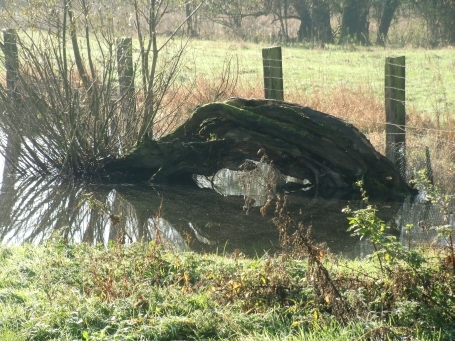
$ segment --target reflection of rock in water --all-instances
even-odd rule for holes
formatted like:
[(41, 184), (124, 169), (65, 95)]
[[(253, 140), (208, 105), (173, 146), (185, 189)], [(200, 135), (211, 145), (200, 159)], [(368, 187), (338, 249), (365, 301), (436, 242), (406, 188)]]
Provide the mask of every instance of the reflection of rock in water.
[[(18, 243), (22, 242), (39, 243), (49, 238), (57, 231), (63, 237), (74, 242), (107, 243), (110, 239), (126, 243), (143, 240), (148, 241), (158, 237), (178, 250), (190, 250), (212, 252), (232, 252), (237, 249), (250, 256), (261, 255), (265, 252), (273, 253), (279, 249), (277, 228), (272, 223), (273, 214), (262, 217), (258, 207), (251, 207), (248, 216), (243, 212), (244, 194), (221, 196), (214, 191), (194, 187), (172, 186), (96, 186), (59, 182), (52, 179), (17, 179), (13, 192), (4, 187), (1, 192), (0, 199), (10, 204), (0, 207), (0, 240), (4, 243)], [(350, 257), (363, 256), (371, 252), (370, 245), (350, 237), (346, 230), (348, 226), (346, 217), (341, 211), (349, 202), (341, 200), (326, 200), (322, 198), (306, 198), (303, 191), (288, 194), (288, 208), (294, 219), (312, 227), (314, 238), (317, 242), (326, 242), (333, 253), (342, 253)], [(416, 226), (435, 225), (445, 220), (437, 216), (438, 209), (424, 203), (405, 201), (399, 214), (397, 206), (377, 203), (380, 217), (386, 221), (395, 220), (398, 227), (408, 223), (414, 223), (416, 227), (411, 236), (414, 243), (425, 242), (436, 235), (428, 236), (429, 232), (421, 233)], [(261, 186), (247, 188), (249, 194), (265, 195), (259, 191)], [(231, 175), (233, 189), (242, 189)], [(403, 232), (402, 242), (408, 244)]]
[(258, 213), (253, 216), (246, 216), (242, 210), (243, 202), (243, 197), (224, 197), (213, 191), (199, 189), (195, 187), (171, 186), (158, 185), (155, 189), (149, 187), (146, 194), (138, 195), (138, 189), (123, 187), (118, 189), (121, 196), (134, 205), (137, 212), (149, 211), (149, 216), (155, 215), (160, 212), (159, 216), (167, 221), (181, 235), (192, 250), (212, 252), (218, 250), (229, 252), (239, 249), (248, 254), (253, 255), (257, 252), (261, 254), (266, 250), (272, 249), (277, 240), (276, 230), (270, 220), (264, 221)]
[(165, 220), (161, 218), (150, 218), (147, 225), (148, 229), (151, 233), (152, 239), (165, 246), (174, 249), (178, 251), (188, 251), (190, 250), (186, 242), (180, 234), (170, 223)]
[(203, 236), (196, 230), (191, 222), (189, 222), (189, 226), (193, 232), (198, 241), (204, 244), (208, 245), (212, 245), (213, 243), (208, 239)]
[(286, 193), (311, 190), (313, 186), (309, 180), (305, 179), (299, 179), (282, 174), (272, 166), (266, 163), (247, 160), (240, 167), (243, 171), (235, 171), (228, 169), (221, 169), (211, 177), (195, 175), (194, 180), (200, 188), (209, 188), (214, 190), (218, 193), (225, 196), (230, 195), (247, 197), (254, 204), (251, 206), (263, 206), (267, 201), (269, 195), (273, 195), (278, 191)]

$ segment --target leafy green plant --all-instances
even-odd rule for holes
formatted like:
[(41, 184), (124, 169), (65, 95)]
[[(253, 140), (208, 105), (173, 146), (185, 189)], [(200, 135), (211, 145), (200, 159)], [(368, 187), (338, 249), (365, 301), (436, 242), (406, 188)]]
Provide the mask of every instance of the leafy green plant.
[(352, 216), (348, 217), (349, 225), (348, 231), (351, 231), (353, 236), (360, 236), (361, 239), (366, 238), (372, 243), (375, 250), (373, 256), (377, 258), (383, 272), (390, 268), (384, 265), (384, 260), (389, 266), (394, 265), (399, 261), (403, 261), (410, 266), (415, 269), (419, 268), (425, 260), (419, 253), (409, 249), (405, 250), (401, 242), (397, 240), (396, 236), (386, 233), (391, 230), (384, 221), (377, 216), (377, 209), (368, 203), (368, 198), (364, 190), (362, 180), (355, 184), (360, 188), (363, 202), (367, 203), (367, 207), (357, 210), (353, 210), (348, 206), (342, 211), (348, 214), (352, 214)]
[[(389, 227), (377, 215), (377, 211), (372, 205), (368, 205), (364, 208), (355, 211), (348, 207), (344, 211), (352, 215), (348, 219), (350, 225), (349, 229), (356, 236), (369, 239), (375, 250), (372, 256), (378, 259), (382, 276), (369, 284), (367, 304), (371, 310), (380, 311), (382, 316), (388, 316), (394, 325), (409, 327), (417, 325), (424, 331), (428, 331), (436, 327), (441, 328), (448, 324), (453, 324), (455, 317), (453, 313), (453, 296), (454, 284), (453, 274), (449, 274), (443, 262), (452, 261), (452, 250), (449, 245), (449, 256), (441, 262), (441, 257), (430, 258), (428, 252), (423, 250), (418, 251), (410, 250), (409, 243), (407, 249), (393, 236), (387, 234)], [(427, 198), (437, 201), (439, 200), (446, 201), (446, 197), (441, 195), (432, 185), (426, 184)], [(437, 228), (441, 235), (450, 237), (451, 229), (445, 225)], [(362, 183), (358, 181), (357, 185), (361, 190), (364, 202), (368, 203), (368, 198), (362, 188)], [(443, 339), (450, 339), (453, 335), (453, 330), (449, 330)], [(445, 210), (446, 204), (441, 204), (441, 210)], [(426, 181), (426, 176), (417, 181)]]
[(447, 246), (444, 249), (446, 250), (445, 261), (452, 269), (453, 273), (455, 273), (455, 225), (453, 219), (453, 200), (452, 196), (444, 193), (434, 185), (429, 176), (427, 170), (423, 169), (417, 173), (416, 185), (425, 193), (425, 199), (430, 203), (437, 206), (442, 216), (442, 223), (430, 227), (430, 229), (436, 231), (439, 237), (444, 239)]

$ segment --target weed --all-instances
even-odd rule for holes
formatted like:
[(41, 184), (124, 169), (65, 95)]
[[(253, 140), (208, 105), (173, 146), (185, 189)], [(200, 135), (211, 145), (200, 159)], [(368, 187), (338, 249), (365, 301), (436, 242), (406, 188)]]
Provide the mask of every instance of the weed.
[[(386, 234), (389, 227), (380, 219), (376, 215), (376, 209), (369, 205), (365, 208), (354, 211), (348, 208), (344, 211), (353, 215), (349, 218), (350, 228), (354, 235), (363, 238), (368, 238), (375, 248), (375, 253), (371, 256), (377, 259), (380, 267), (381, 279), (369, 285), (369, 292), (383, 292), (382, 296), (378, 297), (380, 300), (369, 298), (370, 308), (376, 309), (380, 308), (381, 313), (394, 319), (399, 326), (411, 327), (417, 318), (427, 331), (437, 325), (441, 328), (447, 323), (452, 324), (455, 318), (452, 305), (448, 306), (441, 303), (453, 300), (454, 281), (446, 270), (420, 252), (409, 249), (405, 250), (400, 242), (393, 236)], [(431, 192), (430, 197), (435, 197), (434, 187), (430, 186)], [(451, 260), (453, 249), (449, 247), (449, 259)], [(365, 202), (367, 202), (366, 192), (363, 192)], [(376, 301), (381, 305), (371, 304)], [(444, 229), (442, 233), (448, 232)]]

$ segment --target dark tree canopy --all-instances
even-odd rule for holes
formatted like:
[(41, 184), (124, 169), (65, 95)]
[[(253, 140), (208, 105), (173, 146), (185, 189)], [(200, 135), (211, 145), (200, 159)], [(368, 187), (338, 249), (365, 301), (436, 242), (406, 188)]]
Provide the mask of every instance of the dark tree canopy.
[(265, 153), (281, 173), (301, 179), (308, 179), (320, 191), (330, 191), (334, 189), (351, 190), (355, 181), (362, 180), (370, 196), (385, 197), (396, 197), (412, 191), (389, 160), (379, 153), (359, 130), (349, 123), (327, 114), (295, 104), (271, 100), (233, 98), (223, 103), (211, 103), (197, 108), (188, 121), (171, 134), (158, 141), (145, 140), (123, 158), (112, 163), (106, 168), (110, 172), (145, 172), (151, 176), (153, 181), (161, 181), (189, 176), (193, 174), (212, 175), (222, 168), (238, 170), (245, 160), (259, 161)]

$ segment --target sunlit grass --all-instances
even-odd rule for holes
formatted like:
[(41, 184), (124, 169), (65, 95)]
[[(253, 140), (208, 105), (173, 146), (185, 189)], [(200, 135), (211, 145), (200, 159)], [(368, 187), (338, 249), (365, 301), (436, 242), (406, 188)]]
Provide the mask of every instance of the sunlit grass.
[[(455, 86), (455, 63), (453, 59), (453, 52), (450, 48), (435, 50), (413, 49), (392, 49), (356, 47), (350, 48), (343, 46), (330, 45), (322, 49), (309, 49), (301, 47), (282, 47), (285, 100), (291, 100), (299, 96), (304, 96), (317, 92), (331, 97), (333, 90), (346, 88), (354, 90), (361, 88), (371, 89), (376, 99), (383, 102), (384, 90), (384, 65), (386, 57), (406, 55), (406, 93), (407, 105), (418, 113), (430, 117), (455, 111), (455, 95), (452, 90)], [(260, 87), (262, 80), (262, 58), (261, 49), (266, 46), (246, 42), (224, 41), (204, 41), (196, 40), (191, 42), (190, 51), (195, 57), (194, 67), (190, 70), (199, 74), (217, 76), (216, 69), (220, 70), (226, 54), (237, 55), (239, 60), (240, 83), (252, 84)]]
[[(193, 253), (176, 253), (165, 251), (154, 243), (144, 244), (99, 246), (71, 245), (57, 240), (41, 246), (2, 246), (0, 261), (0, 335), (2, 340), (71, 340), (75, 339), (96, 340), (271, 340), (348, 340), (385, 337), (393, 338), (399, 335), (421, 340), (442, 340), (452, 334), (441, 334), (437, 329), (430, 334), (427, 329), (416, 329), (412, 324), (400, 325), (387, 318), (383, 319), (376, 312), (344, 322), (339, 320), (326, 309), (324, 302), (318, 302), (307, 275), (308, 267), (307, 261), (284, 256), (249, 259), (240, 254), (224, 255), (201, 255)], [(393, 288), (393, 284), (382, 283), (380, 269), (374, 260), (345, 260), (327, 254), (323, 262), (337, 285), (343, 286), (343, 281), (352, 281), (359, 290), (352, 288), (344, 293), (355, 309), (357, 300), (362, 300), (362, 285), (372, 286), (377, 299), (387, 303), (387, 297), (382, 297), (380, 288)], [(289, 288), (285, 297), (274, 291), (281, 286)], [(374, 303), (357, 301), (360, 305)]]

